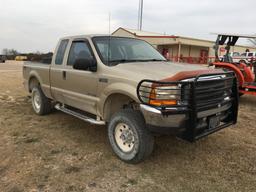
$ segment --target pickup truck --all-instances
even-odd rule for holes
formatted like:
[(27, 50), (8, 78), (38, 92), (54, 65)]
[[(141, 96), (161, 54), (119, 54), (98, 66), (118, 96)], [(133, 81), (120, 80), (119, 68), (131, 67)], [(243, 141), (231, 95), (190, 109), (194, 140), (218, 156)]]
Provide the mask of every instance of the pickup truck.
[(245, 63), (246, 64), (255, 63), (256, 59), (256, 52), (245, 52), (241, 54), (241, 57), (239, 63)]
[(107, 125), (109, 141), (114, 153), (122, 160), (128, 163), (139, 163), (151, 154), (154, 146), (154, 136), (161, 134), (173, 134), (182, 139), (193, 142), (210, 134), (236, 123), (238, 108), (238, 96), (236, 76), (230, 72), (199, 65), (172, 63), (167, 61), (153, 46), (142, 40), (124, 37), (92, 35), (86, 35), (61, 38), (54, 53), (50, 64), (35, 62), (25, 62), (23, 68), (24, 84), (27, 91), (31, 94), (32, 106), (36, 114), (43, 115), (50, 113), (54, 108), (74, 116), (92, 124)]

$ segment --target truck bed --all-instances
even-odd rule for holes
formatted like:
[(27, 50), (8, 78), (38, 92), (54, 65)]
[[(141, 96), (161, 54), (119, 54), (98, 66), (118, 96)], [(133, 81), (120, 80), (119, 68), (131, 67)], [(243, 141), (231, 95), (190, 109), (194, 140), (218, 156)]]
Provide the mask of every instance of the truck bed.
[(43, 89), (44, 93), (49, 97), (51, 97), (50, 92), (50, 64), (45, 63), (41, 62), (25, 62), (23, 66), (23, 74), (25, 89), (26, 87), (27, 91), (31, 91), (29, 88), (29, 82), (30, 82), (32, 78), (34, 78), (38, 79), (42, 89)]

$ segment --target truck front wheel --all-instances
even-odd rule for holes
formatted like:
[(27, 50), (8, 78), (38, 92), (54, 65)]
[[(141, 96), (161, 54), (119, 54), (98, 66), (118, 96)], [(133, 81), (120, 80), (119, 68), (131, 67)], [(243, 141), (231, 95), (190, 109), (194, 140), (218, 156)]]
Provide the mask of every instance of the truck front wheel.
[(136, 164), (142, 161), (152, 153), (154, 144), (154, 138), (151, 134), (146, 128), (144, 118), (139, 111), (135, 111), (131, 109), (125, 109), (113, 115), (109, 123), (108, 128), (108, 135), (110, 143), (116, 155), (122, 160), (128, 163)]
[(33, 87), (32, 92), (32, 97), (31, 95), (33, 110), (34, 108), (35, 113), (39, 115), (44, 115), (50, 113), (52, 109), (51, 101), (45, 96), (40, 87)]

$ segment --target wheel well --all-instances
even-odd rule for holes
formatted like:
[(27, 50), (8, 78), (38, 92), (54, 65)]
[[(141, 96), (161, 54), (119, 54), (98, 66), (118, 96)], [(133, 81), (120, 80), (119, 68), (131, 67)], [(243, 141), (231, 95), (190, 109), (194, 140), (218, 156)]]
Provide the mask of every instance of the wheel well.
[(127, 108), (131, 108), (135, 109), (136, 107), (136, 102), (131, 98), (130, 97), (123, 94), (121, 94), (115, 93), (117, 94), (113, 94), (108, 97), (104, 105), (103, 116), (104, 120), (108, 122), (113, 114), (117, 112), (121, 109)]
[(40, 83), (37, 78), (33, 76), (33, 78), (32, 76), (29, 80), (29, 92), (32, 92), (33, 87), (38, 86), (40, 86)]

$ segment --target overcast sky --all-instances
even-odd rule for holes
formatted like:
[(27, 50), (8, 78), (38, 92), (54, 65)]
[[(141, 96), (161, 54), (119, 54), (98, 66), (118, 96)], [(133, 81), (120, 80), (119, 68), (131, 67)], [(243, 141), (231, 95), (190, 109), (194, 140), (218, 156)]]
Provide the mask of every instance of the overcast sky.
[[(133, 28), (137, 28), (137, 19), (139, 0), (66, 0), (0, 0), (0, 51), (4, 48), (14, 48), (21, 52), (38, 51), (44, 52), (53, 51), (58, 40), (61, 36), (96, 33), (99, 34), (104, 34), (108, 33), (109, 15), (111, 11), (111, 32), (120, 27)], [(168, 34), (193, 37), (214, 40), (215, 36), (209, 34), (212, 32), (221, 32), (244, 33), (249, 34), (256, 33), (256, 15), (255, 10), (256, 4), (256, 0), (159, 0), (144, 0), (143, 30)]]

